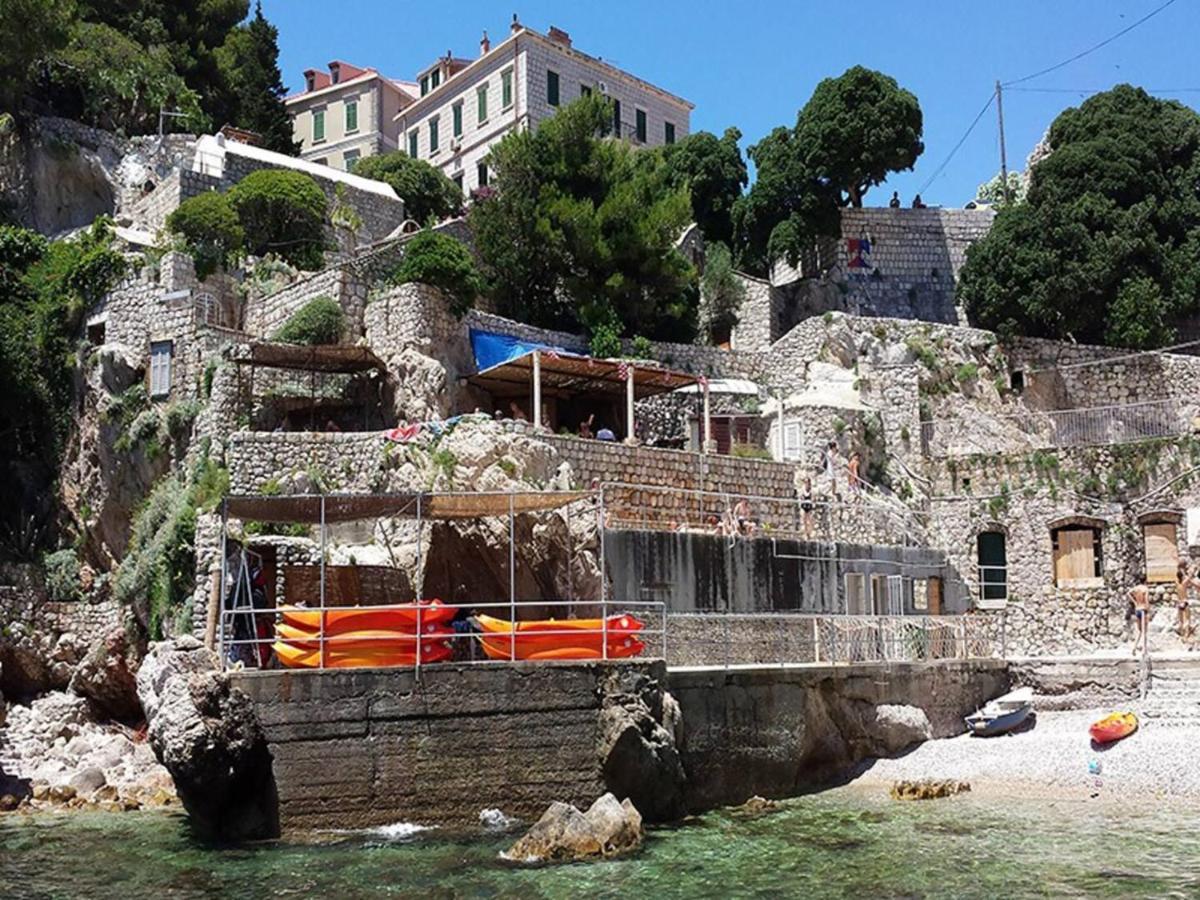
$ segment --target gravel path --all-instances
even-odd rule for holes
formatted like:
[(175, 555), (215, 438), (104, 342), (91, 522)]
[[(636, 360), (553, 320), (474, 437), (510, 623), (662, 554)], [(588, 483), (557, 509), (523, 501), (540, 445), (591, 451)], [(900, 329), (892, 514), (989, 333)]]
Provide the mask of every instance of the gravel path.
[[(980, 739), (969, 735), (929, 741), (901, 757), (869, 761), (854, 783), (872, 787), (903, 779), (954, 779), (971, 783), (973, 791), (1003, 792), (1056, 797), (1134, 797), (1163, 798), (1200, 797), (1200, 766), (1196, 765), (1200, 727), (1190, 723), (1168, 723), (1142, 718), (1138, 732), (1106, 749), (1093, 749), (1087, 731), (1088, 725), (1114, 709), (1039, 712), (1035, 724), (1018, 733)], [(1097, 760), (1100, 766), (1100, 775), (1089, 773), (1089, 764)], [(1139, 712), (1139, 703), (1128, 707)]]

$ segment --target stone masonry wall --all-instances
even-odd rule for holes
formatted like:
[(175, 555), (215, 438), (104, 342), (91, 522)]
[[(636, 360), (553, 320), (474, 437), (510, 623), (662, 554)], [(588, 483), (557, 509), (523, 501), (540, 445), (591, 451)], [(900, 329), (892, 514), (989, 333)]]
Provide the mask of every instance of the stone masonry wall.
[(257, 494), (270, 482), (276, 486), (284, 480), (313, 470), (320, 475), (328, 492), (370, 492), (378, 484), (384, 470), (386, 442), (380, 433), (258, 432), (241, 432), (230, 435), (228, 457), (231, 494)]

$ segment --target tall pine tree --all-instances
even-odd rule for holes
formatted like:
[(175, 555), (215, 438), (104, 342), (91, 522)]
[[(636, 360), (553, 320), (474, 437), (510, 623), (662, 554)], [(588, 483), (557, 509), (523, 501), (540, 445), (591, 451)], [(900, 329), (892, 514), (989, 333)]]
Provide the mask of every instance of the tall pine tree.
[(264, 16), (259, 1), (251, 20), (233, 29), (217, 52), (217, 59), (229, 105), (217, 115), (227, 123), (260, 133), (265, 148), (292, 155), (298, 151), (298, 144), (294, 140), (291, 120), (283, 102), (285, 92), (278, 63), (278, 30)]

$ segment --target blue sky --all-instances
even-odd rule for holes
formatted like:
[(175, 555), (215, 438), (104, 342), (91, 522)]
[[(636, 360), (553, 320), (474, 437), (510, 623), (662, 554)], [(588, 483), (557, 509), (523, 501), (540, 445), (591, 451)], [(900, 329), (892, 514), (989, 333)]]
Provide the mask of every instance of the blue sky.
[[(733, 124), (742, 131), (744, 148), (778, 125), (790, 125), (818, 82), (858, 63), (888, 73), (918, 97), (924, 114), (926, 150), (912, 172), (899, 173), (867, 196), (868, 205), (884, 205), (895, 188), (906, 201), (933, 176), (987, 100), (996, 79), (1010, 81), (1051, 66), (1103, 40), (1160, 6), (1165, 0), (1010, 0), (1004, 3), (859, 0), (846, 4), (768, 0), (741, 3), (671, 0), (552, 3), (541, 0), (510, 0), (505, 4), (458, 0), (453, 3), (421, 3), (390, 0), (263, 0), (265, 15), (280, 28), (281, 67), (289, 90), (300, 86), (302, 70), (339, 58), (406, 79), (448, 49), (459, 56), (475, 56), (482, 29), (503, 38), (514, 10), (525, 24), (544, 32), (552, 23), (570, 32), (577, 48), (606, 59), (695, 103), (691, 129), (718, 132)], [(1108, 46), (1055, 72), (1020, 85), (1038, 91), (1004, 91), (1004, 107), (1010, 168), (1022, 168), (1026, 155), (1059, 111), (1082, 101), (1082, 94), (1058, 91), (1104, 89), (1124, 80), (1150, 89), (1192, 89), (1168, 95), (1194, 107), (1200, 105), (1200, 75), (1193, 62), (1200, 39), (1200, 1), (1180, 0)], [(998, 134), (994, 106), (922, 195), (927, 203), (957, 206), (973, 197), (976, 185), (998, 171)]]

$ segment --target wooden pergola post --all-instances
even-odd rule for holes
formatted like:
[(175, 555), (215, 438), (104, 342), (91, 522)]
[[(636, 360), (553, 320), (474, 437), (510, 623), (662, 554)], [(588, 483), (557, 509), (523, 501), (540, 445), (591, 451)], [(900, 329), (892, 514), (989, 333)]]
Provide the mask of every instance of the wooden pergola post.
[(533, 392), (531, 416), (535, 432), (542, 430), (542, 418), (541, 413), (542, 401), (541, 378), (541, 355), (539, 350), (533, 350), (532, 357)]
[(634, 365), (628, 365), (626, 371), (626, 429), (627, 435), (625, 443), (632, 445), (637, 443), (635, 431), (635, 369)]

